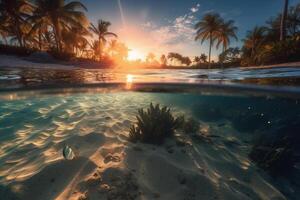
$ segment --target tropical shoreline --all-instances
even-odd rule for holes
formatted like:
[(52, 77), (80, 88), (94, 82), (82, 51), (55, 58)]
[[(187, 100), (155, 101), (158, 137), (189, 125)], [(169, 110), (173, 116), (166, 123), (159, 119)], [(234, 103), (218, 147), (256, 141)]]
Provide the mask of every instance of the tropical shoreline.
[[(51, 60), (51, 62), (46, 60), (44, 61), (34, 61), (27, 57), (23, 57), (10, 55), (5, 55), (1, 54), (0, 57), (0, 68), (12, 68), (45, 69), (70, 70), (87, 69), (106, 69), (111, 67), (105, 66), (99, 62), (89, 61), (67, 61)], [(300, 67), (300, 62), (288, 62), (290, 63), (285, 63), (270, 65), (253, 66), (247, 67), (240, 67), (242, 66), (234, 67), (228, 67), (231, 68), (235, 68), (248, 69), (246, 70), (253, 69), (265, 69), (281, 67)], [(208, 69), (206, 68), (193, 67), (181, 66), (167, 66), (162, 69), (172, 69), (177, 70), (188, 69), (192, 70), (197, 69)], [(138, 66), (134, 68), (149, 69), (161, 69), (161, 67), (148, 67)], [(219, 68), (212, 68), (215, 69), (221, 69)]]

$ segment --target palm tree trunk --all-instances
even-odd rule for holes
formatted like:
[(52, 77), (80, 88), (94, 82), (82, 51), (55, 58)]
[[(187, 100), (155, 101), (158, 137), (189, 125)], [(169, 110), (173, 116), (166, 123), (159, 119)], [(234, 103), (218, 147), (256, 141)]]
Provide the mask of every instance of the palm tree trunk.
[(39, 36), (38, 34), (39, 40), (39, 50), (42, 51), (42, 32), (40, 28), (39, 30), (39, 34), (38, 32)]
[(21, 48), (22, 46), (23, 48), (23, 40), (22, 39), (20, 27), (19, 28), (17, 21), (15, 24), (16, 28), (15, 26), (16, 30), (15, 28), (16, 32), (16, 35), (18, 42)]
[(99, 59), (101, 62), (102, 58), (102, 39), (103, 38), (99, 37)]
[(211, 65), (211, 56), (212, 42), (212, 35), (210, 32), (210, 38), (209, 51), (209, 66), (208, 66), (210, 69)]
[[(226, 50), (225, 45), (223, 45), (222, 53), (223, 57)], [(224, 58), (222, 58), (221, 62), (221, 66), (222, 70), (224, 67), (223, 63), (224, 65)]]
[(289, 4), (288, 0), (283, 0), (285, 1), (284, 8), (282, 15), (281, 23), (280, 34), (280, 41), (281, 41), (285, 40), (286, 36), (286, 23), (288, 11), (288, 4)]
[(57, 47), (57, 51), (59, 51), (60, 53), (61, 49), (61, 44), (60, 37), (61, 39), (60, 35), (59, 24), (56, 18), (53, 22), (53, 27), (55, 38), (56, 45)]
[(5, 44), (6, 45), (8, 45), (8, 41), (6, 36), (3, 37)]

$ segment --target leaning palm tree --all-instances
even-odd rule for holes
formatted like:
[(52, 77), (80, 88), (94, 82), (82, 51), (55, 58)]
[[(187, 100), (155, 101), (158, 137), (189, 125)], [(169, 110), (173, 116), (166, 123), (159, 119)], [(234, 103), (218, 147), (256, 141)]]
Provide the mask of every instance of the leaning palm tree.
[(98, 36), (100, 59), (101, 59), (103, 52), (103, 48), (106, 43), (107, 42), (106, 37), (110, 36), (117, 37), (117, 35), (115, 33), (111, 32), (108, 31), (109, 27), (111, 24), (112, 23), (103, 20), (99, 20), (97, 26), (91, 23), (89, 28), (91, 32)]
[(211, 60), (211, 53), (212, 47), (219, 34), (221, 25), (223, 20), (221, 18), (219, 14), (208, 13), (210, 14), (206, 14), (201, 21), (199, 21), (195, 26), (196, 31), (197, 29), (197, 34), (195, 38), (196, 42), (197, 40), (201, 40), (201, 44), (202, 43), (207, 40), (209, 40), (209, 66), (210, 68)]
[(33, 16), (29, 19), (34, 22), (34, 29), (41, 31), (40, 35), (44, 32), (45, 35), (49, 30), (53, 30), (54, 37), (56, 45), (57, 50), (60, 51), (62, 50), (62, 30), (66, 30), (70, 31), (73, 27), (84, 27), (88, 25), (88, 21), (85, 14), (80, 10), (87, 11), (87, 8), (81, 3), (77, 1), (72, 1), (67, 3), (66, 0), (35, 0), (36, 9), (33, 14)]
[(286, 35), (286, 28), (288, 12), (288, 0), (283, 0), (285, 1), (284, 6), (283, 12), (282, 15), (280, 30), (280, 39), (281, 41), (285, 39)]
[(25, 46), (24, 45), (24, 37), (25, 39), (24, 29), (26, 22), (26, 18), (31, 14), (32, 10), (32, 5), (29, 1), (25, 0), (1, 0), (0, 3), (0, 13), (2, 20), (3, 20), (9, 24), (9, 28), (7, 27), (10, 31), (12, 36), (16, 39), (21, 47)]
[(233, 20), (229, 20), (229, 21), (226, 22), (226, 21), (221, 24), (219, 33), (217, 39), (217, 46), (216, 46), (218, 49), (221, 44), (223, 46), (222, 51), (223, 52), (227, 49), (230, 43), (231, 38), (238, 40), (236, 33), (238, 29), (235, 25), (234, 27), (234, 22)]

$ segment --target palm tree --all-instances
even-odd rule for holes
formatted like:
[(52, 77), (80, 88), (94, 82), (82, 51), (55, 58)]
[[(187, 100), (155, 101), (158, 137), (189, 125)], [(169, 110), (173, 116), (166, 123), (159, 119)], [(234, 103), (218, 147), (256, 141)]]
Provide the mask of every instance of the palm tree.
[(109, 44), (108, 50), (110, 54), (111, 57), (114, 58), (116, 54), (118, 46), (118, 41), (115, 39), (114, 39), (110, 41)]
[(222, 43), (223, 47), (222, 52), (224, 52), (228, 47), (230, 43), (230, 39), (233, 38), (237, 40), (238, 40), (236, 33), (238, 29), (235, 25), (234, 27), (234, 21), (232, 20), (228, 20), (230, 21), (224, 22), (221, 24), (219, 34), (217, 38), (218, 42), (217, 43), (217, 49)]
[(112, 23), (103, 20), (99, 20), (97, 26), (91, 23), (89, 28), (96, 36), (97, 34), (99, 45), (99, 53), (100, 59), (101, 59), (103, 52), (103, 48), (106, 42), (107, 42), (106, 37), (110, 36), (117, 37), (117, 35), (115, 33), (111, 32), (108, 31), (108, 29), (111, 24)]
[(146, 56), (146, 62), (149, 63), (153, 63), (155, 59), (155, 57), (156, 57), (154, 53), (151, 52), (147, 54), (149, 55)]
[(85, 15), (81, 10), (87, 11), (87, 8), (81, 3), (77, 1), (72, 1), (66, 4), (66, 0), (36, 0), (35, 2), (36, 8), (33, 15), (30, 19), (34, 23), (33, 30), (39, 30), (39, 36), (40, 38), (42, 33), (47, 34), (49, 29), (53, 30), (54, 39), (55, 41), (57, 50), (60, 51), (62, 50), (62, 31), (65, 30), (70, 31), (74, 27), (84, 27), (88, 25), (88, 21)]
[(117, 61), (120, 62), (125, 62), (127, 60), (130, 49), (123, 43), (118, 43), (117, 46)]
[(280, 38), (281, 42), (283, 40), (285, 40), (286, 36), (286, 26), (287, 28), (286, 24), (288, 12), (288, 0), (283, 0), (285, 1), (284, 5), (284, 9), (283, 10), (281, 22), (280, 33)]
[(197, 64), (200, 63), (201, 59), (199, 56), (198, 56), (194, 57), (194, 58), (193, 62)]
[(93, 59), (96, 60), (100, 54), (99, 53), (100, 49), (99, 51), (100, 47), (99, 46), (99, 42), (100, 41), (96, 40), (91, 44), (91, 49), (93, 52)]
[(32, 10), (32, 4), (25, 0), (1, 0), (0, 3), (0, 12), (2, 20), (3, 20), (9, 24), (9, 28), (7, 27), (11, 32), (11, 34), (15, 36), (20, 46), (23, 47), (24, 45), (24, 37), (25, 39), (24, 28), (27, 23), (26, 20), (27, 16), (28, 17)]
[(200, 60), (204, 63), (208, 62), (207, 61), (207, 55), (203, 54), (200, 55)]
[(207, 40), (209, 40), (209, 66), (210, 68), (211, 60), (211, 50), (214, 42), (217, 38), (219, 34), (221, 25), (223, 20), (221, 19), (220, 15), (215, 13), (216, 14), (208, 13), (210, 14), (206, 14), (201, 21), (199, 21), (195, 26), (196, 31), (197, 29), (197, 34), (195, 38), (196, 42), (197, 40), (201, 40), (201, 44), (202, 43)]
[(267, 29), (264, 27), (260, 27), (256, 26), (252, 31), (248, 31), (246, 37), (246, 39), (244, 39), (244, 48), (249, 49), (250, 51), (250, 58), (253, 60), (255, 60), (256, 54), (257, 54), (259, 49), (261, 49), (266, 40), (266, 33)]
[(167, 66), (167, 59), (166, 55), (162, 54), (160, 58), (161, 65), (164, 67)]
[(288, 30), (291, 35), (292, 36), (296, 36), (300, 31), (300, 4), (298, 4), (295, 6), (290, 7), (288, 15), (287, 23), (288, 21), (287, 26)]
[(87, 46), (88, 42), (86, 38), (84, 36), (88, 35), (89, 34), (87, 30), (85, 29), (74, 27), (71, 30), (71, 31), (64, 29), (63, 28), (62, 35), (62, 40), (64, 47), (65, 51), (69, 52), (70, 53), (75, 53), (75, 55), (78, 55), (78, 51), (79, 49), (84, 47)]

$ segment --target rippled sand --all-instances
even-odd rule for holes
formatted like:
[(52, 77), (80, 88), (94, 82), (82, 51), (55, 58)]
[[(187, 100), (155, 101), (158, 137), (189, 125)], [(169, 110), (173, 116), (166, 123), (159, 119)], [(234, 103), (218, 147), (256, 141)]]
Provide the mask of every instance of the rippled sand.
[[(184, 144), (179, 144), (170, 139), (161, 147), (151, 145), (127, 143), (128, 127), (134, 122), (137, 109), (147, 107), (151, 102), (164, 104), (173, 107), (175, 113), (184, 113), (191, 116), (191, 111), (183, 108), (180, 104), (173, 100), (174, 96), (167, 94), (158, 94), (121, 92), (102, 94), (75, 94), (68, 96), (50, 96), (38, 97), (22, 100), (4, 101), (0, 102), (0, 191), (6, 199), (20, 198), (25, 200), (70, 199), (166, 199), (190, 200), (203, 199), (286, 199), (272, 183), (269, 177), (251, 163), (247, 156), (250, 146), (244, 139), (249, 136), (243, 136), (237, 131), (227, 121), (210, 123), (201, 121), (201, 135), (208, 135), (204, 138), (193, 139), (186, 135), (179, 134)], [(76, 159), (69, 161), (63, 159), (62, 150), (65, 145), (69, 145), (75, 151)]]

